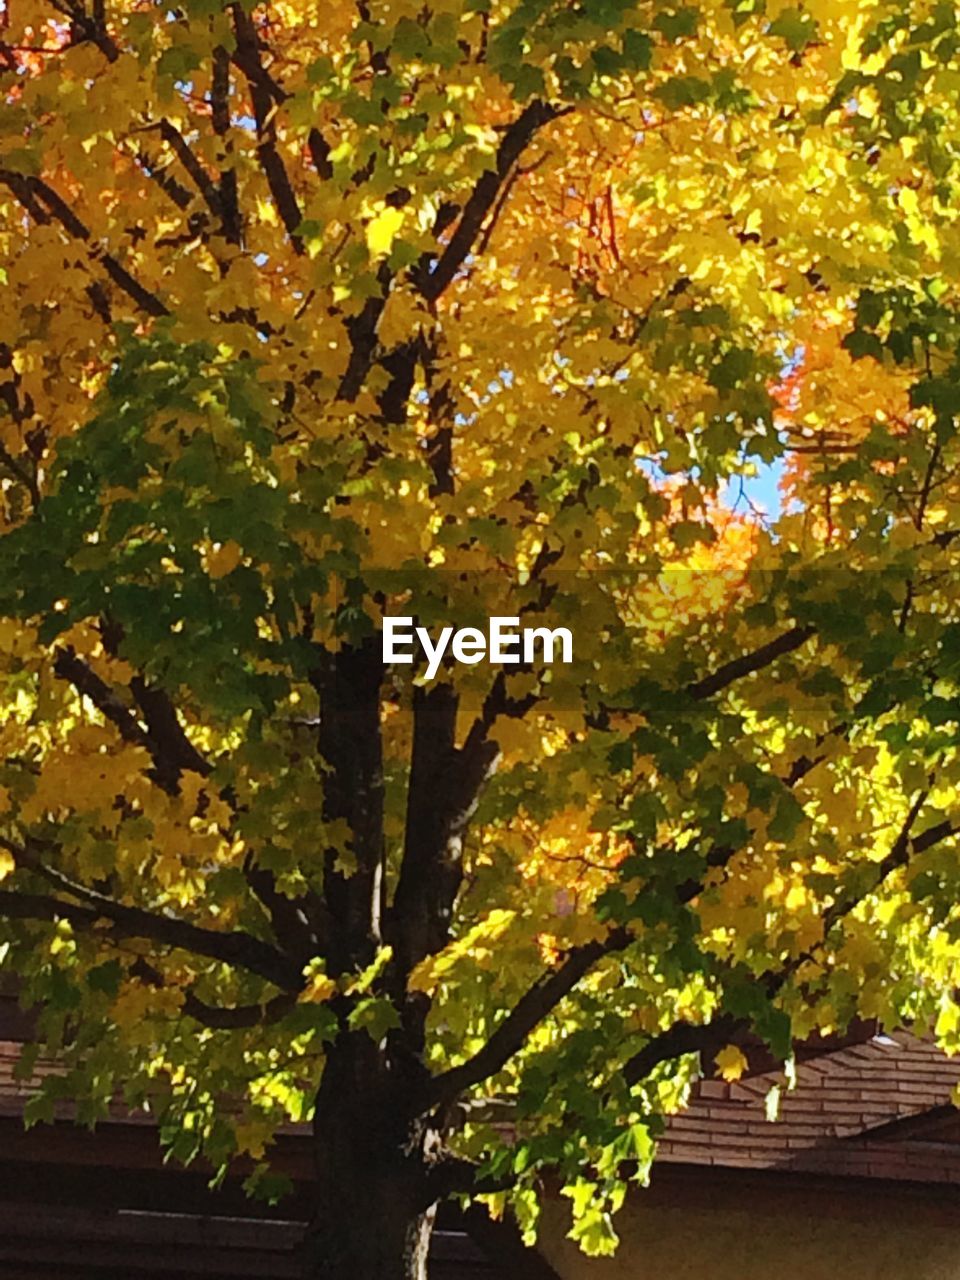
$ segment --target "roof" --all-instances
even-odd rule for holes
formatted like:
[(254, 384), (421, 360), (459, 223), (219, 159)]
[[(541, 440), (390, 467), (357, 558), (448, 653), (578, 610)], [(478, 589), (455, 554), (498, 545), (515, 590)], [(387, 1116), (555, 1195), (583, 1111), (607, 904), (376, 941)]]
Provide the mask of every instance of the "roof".
[[(933, 1044), (902, 1031), (891, 1035), (872, 1035), (861, 1043), (826, 1049), (817, 1056), (805, 1058), (797, 1067), (795, 1088), (789, 1089), (782, 1071), (764, 1071), (732, 1084), (707, 1078), (695, 1084), (687, 1108), (669, 1119), (657, 1151), (661, 1163), (960, 1184), (960, 1112), (951, 1104), (951, 1093), (960, 1078), (960, 1058), (952, 1059)], [(0, 1117), (17, 1117), (42, 1076), (57, 1069), (41, 1058), (28, 1081), (17, 1081), (13, 1070), (22, 1045), (14, 1040), (0, 1040)], [(154, 1125), (154, 1117), (128, 1112), (118, 1102), (109, 1118), (124, 1125)], [(773, 1088), (781, 1088), (775, 1119), (767, 1119), (767, 1098)], [(73, 1110), (66, 1101), (56, 1106), (57, 1119), (69, 1119)], [(283, 1129), (291, 1138), (301, 1131), (291, 1124)]]
[[(953, 1060), (931, 1043), (902, 1031), (891, 1035), (875, 1035), (864, 1042), (810, 1058), (797, 1067), (795, 1089), (788, 1089), (782, 1072), (765, 1072), (734, 1083), (703, 1079), (695, 1086), (687, 1109), (670, 1119), (658, 1151), (658, 1160), (680, 1164), (928, 1182), (960, 1182), (960, 1114), (951, 1103), (951, 1092), (960, 1079), (960, 1058)], [(780, 1085), (778, 1118), (769, 1121), (766, 1112), (768, 1094)]]
[[(148, 1280), (237, 1280), (246, 1276), (260, 1280), (295, 1280), (303, 1274), (296, 1253), (302, 1234), (301, 1224), (277, 1218), (256, 1220), (235, 1216), (159, 1212), (106, 1208), (0, 1202), (0, 1268), (5, 1280), (100, 1280), (129, 1280), (131, 1272)], [(431, 1241), (430, 1280), (504, 1280), (504, 1273), (494, 1268), (484, 1254), (463, 1232), (438, 1230)]]
[[(210, 1169), (184, 1167), (164, 1161), (151, 1115), (126, 1109), (118, 1099), (93, 1133), (70, 1122), (76, 1111), (67, 1100), (54, 1106), (54, 1123), (24, 1131), (23, 1109), (43, 1078), (60, 1070), (52, 1060), (40, 1057), (25, 1080), (17, 1079), (16, 1066), (32, 1027), (19, 1020), (0, 992), (0, 1275), (10, 1280), (127, 1280), (131, 1273), (164, 1280), (236, 1280), (245, 1275), (262, 1280), (288, 1280), (302, 1273), (296, 1257), (310, 1211), (313, 1155), (308, 1126), (283, 1126), (276, 1146), (277, 1164), (291, 1177), (294, 1191), (275, 1208), (249, 1200), (243, 1189), (243, 1161), (216, 1187), (210, 1185)], [(430, 1280), (559, 1280), (538, 1253), (525, 1249), (513, 1224), (460, 1212), (452, 1205), (438, 1217), (430, 1245)]]

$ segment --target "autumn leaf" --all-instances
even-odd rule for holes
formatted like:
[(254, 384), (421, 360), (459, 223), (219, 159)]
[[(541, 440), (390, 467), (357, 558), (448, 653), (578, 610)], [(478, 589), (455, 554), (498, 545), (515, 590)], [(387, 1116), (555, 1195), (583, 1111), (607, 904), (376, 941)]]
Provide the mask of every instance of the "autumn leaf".
[(366, 229), (366, 240), (371, 253), (375, 256), (383, 256), (389, 253), (395, 239), (404, 220), (404, 210), (393, 207), (386, 207), (369, 222)]
[(211, 550), (206, 553), (206, 565), (207, 571), (211, 578), (218, 579), (226, 576), (234, 570), (240, 562), (242, 554), (241, 546), (235, 541), (231, 539), (222, 544), (215, 544)]
[(747, 1058), (736, 1045), (727, 1045), (715, 1055), (714, 1062), (722, 1078), (730, 1083), (739, 1079), (748, 1066)]

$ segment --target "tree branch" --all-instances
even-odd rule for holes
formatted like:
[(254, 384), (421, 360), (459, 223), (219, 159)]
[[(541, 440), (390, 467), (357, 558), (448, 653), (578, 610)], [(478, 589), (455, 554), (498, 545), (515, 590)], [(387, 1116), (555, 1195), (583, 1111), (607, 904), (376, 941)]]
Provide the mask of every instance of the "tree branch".
[(163, 118), (156, 127), (159, 131), (161, 137), (173, 151), (193, 181), (211, 213), (222, 222), (225, 217), (217, 186), (207, 173), (178, 129), (168, 119)]
[(94, 672), (84, 660), (78, 656), (72, 646), (66, 646), (57, 650), (54, 665), (55, 674), (73, 685), (81, 695), (89, 699), (100, 713), (117, 728), (124, 741), (142, 746), (154, 757), (156, 747), (148, 733), (111, 687)]
[(235, 165), (227, 162), (232, 154), (232, 144), (228, 141), (230, 125), (230, 55), (224, 46), (218, 45), (213, 51), (213, 63), (211, 83), (211, 115), (214, 131), (225, 149), (220, 165), (219, 199), (223, 227), (228, 240), (239, 245), (243, 237), (243, 227), (239, 201), (238, 179)]
[[(242, 1029), (268, 1025), (279, 1020), (291, 1011), (296, 1005), (296, 995), (292, 993), (282, 993), (262, 1003), (236, 1006), (215, 1006), (197, 997), (192, 989), (177, 988), (183, 992), (182, 1012), (210, 1029), (225, 1030)], [(162, 973), (141, 956), (130, 968), (130, 975), (157, 988), (164, 988), (168, 986)]]
[[(679, 1021), (653, 1038), (621, 1068), (625, 1081), (632, 1086), (646, 1078), (654, 1067), (663, 1062), (694, 1052), (704, 1052), (721, 1047), (739, 1033), (749, 1029), (749, 1021), (729, 1014), (722, 1014), (707, 1024), (695, 1024)], [(906, 865), (912, 855), (923, 852), (945, 839), (960, 834), (960, 829), (946, 820), (927, 829), (914, 839), (909, 836), (928, 793), (923, 791), (911, 805), (897, 838), (890, 851), (877, 866), (877, 873), (870, 887), (865, 891), (839, 899), (824, 915), (824, 941), (831, 928), (847, 915), (871, 893), (875, 892), (894, 871)], [(801, 965), (815, 959), (810, 952), (805, 952), (775, 973), (768, 975), (766, 986), (768, 996), (772, 999)]]
[(184, 994), (183, 1012), (211, 1029), (226, 1030), (243, 1029), (269, 1025), (278, 1021), (290, 1013), (297, 1003), (295, 995), (291, 993), (280, 994), (262, 1004), (231, 1006), (215, 1006), (198, 999), (192, 991), (188, 990)]
[(185, 211), (193, 201), (193, 194), (171, 174), (166, 173), (167, 166), (160, 165), (141, 148), (136, 151), (134, 159), (141, 170), (181, 211)]
[(0, 167), (0, 182), (6, 186), (37, 221), (44, 221), (36, 216), (38, 207), (60, 224), (67, 233), (87, 245), (92, 260), (101, 264), (109, 277), (139, 308), (152, 317), (168, 316), (170, 312), (157, 296), (140, 284), (115, 257), (94, 244), (90, 231), (52, 187), (38, 177), (19, 174)]
[(494, 168), (486, 170), (480, 177), (466, 202), (458, 224), (433, 270), (417, 281), (421, 293), (428, 302), (436, 301), (450, 283), (473, 249), (486, 218), (496, 201), (501, 188), (508, 180), (513, 167), (537, 131), (549, 123), (572, 110), (534, 99), (507, 129), (501, 141), (494, 159)]
[(371, 962), (382, 939), (382, 911), (385, 891), (384, 788), (380, 701), (383, 666), (379, 643), (369, 638), (354, 646), (344, 645), (331, 659), (309, 675), (320, 700), (318, 749), (327, 769), (324, 787), (323, 813), (325, 822), (345, 821), (350, 831), (350, 849), (356, 865), (350, 873), (337, 865), (342, 849), (328, 848), (324, 855), (324, 899), (329, 925), (326, 940), (330, 972), (342, 972)]
[(308, 147), (312, 161), (319, 177), (328, 181), (333, 175), (333, 165), (330, 159), (331, 148), (317, 127), (311, 127), (308, 136)]
[(654, 1037), (622, 1067), (621, 1072), (628, 1085), (632, 1087), (647, 1077), (654, 1068), (661, 1063), (695, 1052), (704, 1053), (713, 1049), (718, 1050), (741, 1030), (747, 1027), (746, 1021), (727, 1014), (722, 1014), (707, 1024), (693, 1024), (683, 1021), (678, 1021)]
[(781, 657), (799, 648), (816, 633), (812, 625), (795, 626), (761, 647), (724, 664), (714, 672), (686, 686), (687, 695), (697, 701), (702, 701), (723, 690), (738, 680), (765, 668)]
[(627, 947), (635, 938), (626, 928), (617, 928), (604, 939), (584, 944), (572, 949), (560, 967), (543, 975), (521, 998), (479, 1051), (464, 1063), (435, 1077), (428, 1086), (430, 1106), (443, 1106), (453, 1101), (459, 1094), (496, 1074), (522, 1047), (529, 1035), (602, 957)]
[[(138, 675), (131, 680), (130, 688), (147, 724), (147, 733), (112, 691), (77, 657), (64, 673), (95, 705), (127, 734), (136, 732), (153, 759), (157, 784), (169, 792), (176, 793), (181, 772), (193, 772), (205, 778), (212, 772), (212, 766), (189, 740), (168, 694)], [(305, 961), (307, 953), (303, 950), (316, 945), (317, 939), (304, 913), (298, 905), (277, 891), (273, 873), (257, 867), (249, 854), (244, 863), (244, 875), (251, 890), (268, 914), (276, 939), (296, 939), (300, 944), (297, 954)], [(109, 620), (102, 620), (100, 628), (103, 645), (112, 656), (117, 656), (123, 636), (122, 629)], [(221, 791), (221, 796), (233, 802), (228, 792)]]
[(920, 793), (911, 806), (898, 836), (887, 855), (876, 866), (876, 874), (869, 890), (839, 898), (824, 914), (824, 937), (830, 928), (856, 907), (868, 894), (876, 891), (893, 872), (907, 865), (913, 855), (919, 854), (939, 843), (960, 833), (960, 829), (946, 819), (928, 828), (917, 837), (911, 837), (911, 832), (928, 793), (924, 791)]
[(95, 0), (93, 14), (88, 16), (82, 3), (70, 3), (65, 0), (52, 0), (53, 8), (71, 19), (71, 47), (86, 41), (94, 43), (111, 63), (115, 62), (120, 55), (119, 48), (107, 30), (103, 11), (104, 7), (100, 0)]
[(450, 684), (438, 683), (431, 688), (415, 687), (413, 708), (414, 722), (403, 857), (391, 914), (394, 929), (399, 973), (405, 978), (425, 956), (441, 949), (447, 943), (453, 908), (462, 878), (462, 839), (483, 785), (500, 753), (497, 744), (471, 734), (461, 749), (455, 747), (458, 696)]
[(94, 933), (105, 921), (110, 927), (104, 934), (112, 939), (144, 939), (248, 970), (287, 991), (299, 991), (302, 976), (295, 963), (277, 949), (242, 931), (219, 932), (199, 926), (172, 916), (158, 915), (138, 907), (122, 904), (83, 886), (74, 886), (68, 891), (84, 899), (81, 904), (66, 902), (54, 896), (0, 890), (0, 918), (52, 923), (62, 920), (87, 933)]
[(319, 929), (315, 917), (322, 912), (313, 895), (309, 901), (289, 898), (278, 890), (273, 873), (256, 865), (252, 856), (248, 854), (244, 862), (244, 876), (251, 890), (269, 917), (274, 937), (279, 941), (283, 939), (289, 952), (297, 956), (304, 965), (311, 956), (319, 953), (323, 945), (322, 938), (330, 932)]
[(427, 1171), (428, 1186), (432, 1197), (438, 1200), (445, 1200), (455, 1195), (488, 1195), (507, 1190), (516, 1185), (519, 1176), (511, 1171), (499, 1177), (481, 1177), (477, 1165), (468, 1160), (445, 1155)]
[(165, 791), (176, 792), (181, 771), (193, 771), (205, 777), (212, 771), (210, 765), (188, 739), (178, 719), (176, 711), (165, 692), (148, 685), (142, 677), (134, 677), (130, 687), (146, 722), (146, 729), (117, 694), (69, 645), (58, 650), (53, 669), (59, 677), (67, 680), (101, 712), (118, 730), (124, 740), (141, 746), (149, 753), (154, 764), (154, 779)]
[(377, 327), (386, 304), (391, 278), (389, 266), (384, 260), (377, 269), (377, 280), (380, 292), (367, 297), (360, 311), (346, 318), (345, 323), (351, 346), (350, 356), (337, 391), (337, 398), (350, 402), (356, 399), (372, 364), (377, 345)]
[(188, 738), (173, 704), (165, 691), (149, 684), (139, 675), (131, 679), (130, 688), (147, 724), (152, 751), (157, 769), (174, 788), (181, 772), (194, 772), (206, 778), (212, 771), (212, 767)]
[(234, 63), (243, 71), (249, 86), (258, 136), (258, 157), (278, 212), (296, 253), (301, 255), (304, 248), (302, 240), (296, 233), (303, 219), (296, 195), (277, 145), (276, 112), (288, 95), (273, 79), (263, 66), (258, 35), (252, 18), (242, 4), (231, 4), (237, 46), (233, 55)]

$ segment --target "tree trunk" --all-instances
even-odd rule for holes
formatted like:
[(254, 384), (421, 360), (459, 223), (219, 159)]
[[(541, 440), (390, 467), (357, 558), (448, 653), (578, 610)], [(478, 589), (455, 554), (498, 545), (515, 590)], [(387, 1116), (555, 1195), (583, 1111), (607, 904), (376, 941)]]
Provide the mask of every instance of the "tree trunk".
[(349, 1034), (330, 1049), (316, 1103), (314, 1123), (317, 1199), (305, 1244), (304, 1280), (428, 1280), (427, 1261), (435, 1211), (428, 1186), (426, 1152), (433, 1137), (422, 1123), (410, 1116), (410, 1093), (382, 1046), (375, 1046), (365, 1032)]
[(371, 1177), (370, 1170), (357, 1170), (358, 1177), (350, 1175), (330, 1194), (324, 1194), (308, 1233), (304, 1272), (305, 1280), (426, 1280), (429, 1247), (435, 1209), (419, 1213), (407, 1201), (402, 1184), (392, 1185), (389, 1179)]

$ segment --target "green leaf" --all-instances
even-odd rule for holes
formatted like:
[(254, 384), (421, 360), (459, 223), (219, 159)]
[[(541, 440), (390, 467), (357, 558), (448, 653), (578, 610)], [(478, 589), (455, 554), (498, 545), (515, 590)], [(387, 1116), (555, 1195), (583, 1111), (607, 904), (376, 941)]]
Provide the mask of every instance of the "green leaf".
[(156, 68), (158, 76), (165, 76), (177, 81), (185, 81), (189, 79), (191, 73), (199, 69), (202, 65), (202, 60), (196, 51), (188, 45), (178, 44), (166, 49), (158, 60)]
[(123, 968), (118, 960), (110, 960), (88, 971), (86, 978), (87, 984), (92, 990), (114, 998), (118, 993), (123, 976)]
[(648, 70), (651, 64), (653, 48), (653, 42), (647, 34), (632, 28), (625, 31), (621, 39), (623, 57), (625, 66), (635, 70), (642, 71)]
[(681, 39), (691, 37), (696, 34), (700, 14), (698, 9), (690, 6), (679, 6), (672, 9), (664, 10), (657, 14), (653, 21), (653, 28), (663, 34), (668, 40), (675, 42)]
[(712, 90), (710, 81), (694, 76), (675, 76), (654, 91), (654, 96), (670, 109), (675, 110), (696, 106), (709, 100)]
[(361, 1000), (351, 1012), (348, 1021), (351, 1030), (365, 1030), (375, 1042), (380, 1042), (388, 1032), (400, 1026), (400, 1019), (396, 1009), (390, 1000), (383, 997), (372, 996)]
[(816, 38), (817, 24), (811, 14), (799, 8), (788, 8), (782, 10), (770, 25), (769, 30), (770, 34), (784, 39), (790, 49), (795, 52), (801, 51)]

